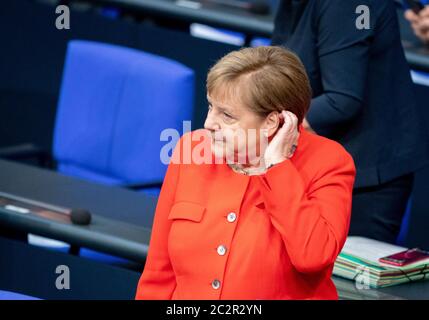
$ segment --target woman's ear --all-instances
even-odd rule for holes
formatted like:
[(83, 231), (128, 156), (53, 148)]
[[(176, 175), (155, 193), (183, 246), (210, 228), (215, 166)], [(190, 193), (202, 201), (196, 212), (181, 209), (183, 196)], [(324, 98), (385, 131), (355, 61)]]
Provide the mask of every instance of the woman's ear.
[(281, 126), (282, 124), (282, 118), (281, 113), (274, 111), (273, 111), (265, 118), (264, 129), (266, 129), (269, 137), (273, 136)]

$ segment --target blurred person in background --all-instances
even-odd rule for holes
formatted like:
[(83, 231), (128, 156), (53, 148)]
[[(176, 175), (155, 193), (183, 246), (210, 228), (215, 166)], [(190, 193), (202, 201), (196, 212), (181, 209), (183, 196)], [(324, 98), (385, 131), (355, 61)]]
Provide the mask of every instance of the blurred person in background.
[(353, 157), (357, 168), (357, 174), (354, 189), (350, 235), (359, 235), (395, 244), (412, 189), (414, 172), (427, 164), (429, 150), (415, 102), (410, 71), (402, 48), (394, 0), (282, 0), (277, 12), (272, 43), (286, 47), (296, 53), (301, 59), (309, 76), (313, 94), (309, 111), (303, 123), (307, 130), (340, 142)]
[(409, 21), (414, 33), (421, 41), (427, 45), (429, 45), (429, 8), (427, 0), (424, 0), (420, 3), (425, 4), (424, 8), (417, 13), (411, 9), (407, 9), (404, 14), (405, 18)]

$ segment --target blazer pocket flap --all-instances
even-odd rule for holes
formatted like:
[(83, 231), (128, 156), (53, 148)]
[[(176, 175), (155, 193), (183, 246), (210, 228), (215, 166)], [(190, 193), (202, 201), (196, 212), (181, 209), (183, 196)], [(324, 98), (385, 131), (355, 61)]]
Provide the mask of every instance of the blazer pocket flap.
[(203, 206), (195, 203), (187, 202), (179, 202), (174, 204), (169, 214), (168, 219), (172, 220), (175, 219), (184, 219), (199, 222), (201, 221), (206, 208)]

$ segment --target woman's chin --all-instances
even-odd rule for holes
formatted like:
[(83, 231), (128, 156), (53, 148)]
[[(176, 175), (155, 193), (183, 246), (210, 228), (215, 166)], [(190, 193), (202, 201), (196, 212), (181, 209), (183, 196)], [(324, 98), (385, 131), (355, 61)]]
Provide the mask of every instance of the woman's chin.
[(217, 164), (219, 160), (220, 160), (224, 162), (226, 160), (228, 153), (224, 144), (220, 141), (214, 141), (216, 142), (212, 142), (211, 149), (212, 153), (217, 160)]
[(212, 146), (212, 154), (213, 154), (215, 158), (219, 159), (223, 159), (222, 160), (226, 158), (225, 152), (222, 147)]

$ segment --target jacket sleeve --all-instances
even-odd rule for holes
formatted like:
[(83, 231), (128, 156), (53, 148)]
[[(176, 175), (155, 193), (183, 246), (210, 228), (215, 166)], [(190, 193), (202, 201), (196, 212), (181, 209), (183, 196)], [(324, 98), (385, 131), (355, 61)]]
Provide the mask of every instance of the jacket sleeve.
[[(177, 182), (179, 178), (180, 164), (177, 162), (170, 162), (164, 179), (157, 205), (155, 214), (148, 254), (143, 272), (139, 281), (135, 298), (141, 300), (170, 300), (176, 286), (176, 281), (168, 253), (168, 236), (171, 225), (171, 223), (168, 217), (171, 208), (175, 197)], [(172, 160), (180, 154), (181, 139), (173, 154)]]
[[(367, 88), (367, 78), (371, 43), (374, 35), (375, 23), (375, 10), (371, 10), (371, 0), (319, 0), (318, 5), (318, 14), (314, 21), (317, 32), (317, 48), (323, 93), (313, 98), (307, 117), (311, 127), (319, 134), (327, 136), (339, 125), (343, 125), (352, 120), (360, 113), (364, 105), (364, 101)], [(357, 24), (363, 16), (357, 8), (362, 5), (370, 8), (368, 18), (371, 23), (369, 29), (358, 29)]]
[(353, 187), (355, 175), (355, 168), (353, 160), (347, 152), (343, 151), (332, 160), (318, 158), (317, 166), (320, 170), (307, 187), (302, 177), (290, 159), (286, 160), (269, 169), (265, 174), (259, 177), (261, 194), (264, 200), (265, 208), (271, 219), (273, 226), (281, 235), (292, 264), (298, 272), (308, 273), (321, 271), (334, 263), (344, 244), (348, 233), (350, 219)]

